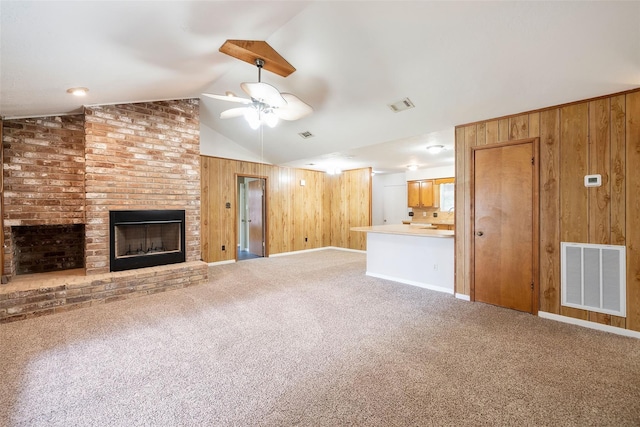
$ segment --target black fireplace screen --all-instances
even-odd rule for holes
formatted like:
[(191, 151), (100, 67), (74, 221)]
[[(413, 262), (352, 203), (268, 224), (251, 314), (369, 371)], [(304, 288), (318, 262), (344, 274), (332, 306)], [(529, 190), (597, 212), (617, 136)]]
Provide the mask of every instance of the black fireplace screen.
[(135, 211), (110, 211), (110, 271), (117, 271), (177, 263), (185, 261), (185, 210), (137, 210)]

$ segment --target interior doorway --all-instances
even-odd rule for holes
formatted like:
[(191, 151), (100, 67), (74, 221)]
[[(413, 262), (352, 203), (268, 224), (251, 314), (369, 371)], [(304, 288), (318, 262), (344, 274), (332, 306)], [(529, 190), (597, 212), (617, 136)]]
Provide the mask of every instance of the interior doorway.
[(265, 195), (266, 185), (266, 178), (247, 176), (237, 176), (238, 208), (237, 216), (238, 232), (238, 238), (236, 260), (242, 260), (261, 257), (265, 257), (266, 216), (266, 199)]
[(538, 311), (539, 218), (539, 169), (537, 157), (539, 143), (537, 138), (484, 146), (472, 147), (472, 200), (472, 249), (471, 300), (478, 301), (534, 314)]

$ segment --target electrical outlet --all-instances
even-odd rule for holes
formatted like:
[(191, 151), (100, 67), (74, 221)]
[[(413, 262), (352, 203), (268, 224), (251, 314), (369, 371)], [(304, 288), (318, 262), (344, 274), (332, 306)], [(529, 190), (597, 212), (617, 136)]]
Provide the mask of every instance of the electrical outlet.
[(427, 212), (423, 212), (423, 217), (426, 217), (427, 216)]
[(225, 251), (225, 245), (222, 245), (222, 251)]
[(433, 217), (437, 217), (438, 215), (438, 213), (437, 212), (433, 212)]
[(433, 267), (434, 271), (437, 271), (438, 269), (438, 264), (434, 264)]

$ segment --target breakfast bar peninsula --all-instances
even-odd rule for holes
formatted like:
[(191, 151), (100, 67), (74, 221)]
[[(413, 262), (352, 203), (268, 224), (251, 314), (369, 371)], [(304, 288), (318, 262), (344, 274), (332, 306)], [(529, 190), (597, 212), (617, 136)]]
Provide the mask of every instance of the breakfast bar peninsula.
[(367, 232), (367, 275), (434, 290), (454, 294), (454, 230), (438, 230), (429, 224), (414, 224), (383, 225), (364, 227), (352, 227), (352, 231)]

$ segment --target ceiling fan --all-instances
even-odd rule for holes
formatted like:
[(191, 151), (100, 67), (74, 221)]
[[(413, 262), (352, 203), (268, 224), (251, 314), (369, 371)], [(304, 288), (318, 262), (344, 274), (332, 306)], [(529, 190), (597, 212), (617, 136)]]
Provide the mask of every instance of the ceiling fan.
[(261, 82), (261, 71), (265, 64), (264, 60), (256, 57), (255, 64), (258, 69), (258, 82), (244, 82), (240, 85), (242, 89), (250, 98), (239, 97), (230, 92), (225, 95), (203, 93), (203, 95), (211, 98), (243, 104), (244, 107), (233, 108), (223, 111), (219, 118), (224, 119), (244, 116), (252, 129), (258, 129), (262, 123), (274, 128), (280, 119), (291, 121), (300, 119), (312, 113), (314, 109), (291, 93), (281, 93), (274, 86)]

